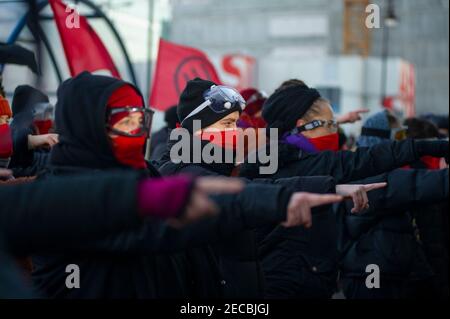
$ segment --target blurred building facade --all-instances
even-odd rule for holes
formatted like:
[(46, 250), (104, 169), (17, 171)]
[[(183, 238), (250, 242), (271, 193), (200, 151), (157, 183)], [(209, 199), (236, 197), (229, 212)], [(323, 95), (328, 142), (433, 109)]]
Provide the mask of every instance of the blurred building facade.
[[(294, 76), (304, 79), (312, 85), (319, 86), (343, 86), (341, 95), (348, 97), (341, 102), (350, 108), (361, 106), (355, 104), (368, 104), (372, 107), (380, 104), (381, 98), (380, 70), (383, 47), (383, 29), (371, 29), (371, 51), (368, 59), (362, 59), (356, 56), (343, 56), (343, 32), (344, 0), (226, 0), (171, 0), (172, 16), (169, 33), (169, 39), (175, 42), (203, 49), (212, 57), (234, 53), (245, 54), (255, 57), (257, 61), (257, 73), (254, 83), (270, 93), (283, 79)], [(415, 102), (418, 115), (427, 112), (448, 113), (449, 105), (449, 48), (449, 5), (447, 0), (394, 0), (395, 11), (399, 21), (398, 25), (391, 29), (388, 43), (389, 53), (389, 94), (399, 82), (390, 78), (397, 76), (398, 69), (405, 60), (414, 66), (415, 76)], [(370, 1), (381, 7), (381, 18), (385, 15), (386, 0)], [(350, 98), (351, 93), (357, 94), (359, 98)], [(356, 83), (345, 88), (348, 81)], [(319, 77), (310, 73), (321, 73)], [(358, 68), (363, 74), (358, 75)], [(313, 63), (319, 64), (315, 69)]]

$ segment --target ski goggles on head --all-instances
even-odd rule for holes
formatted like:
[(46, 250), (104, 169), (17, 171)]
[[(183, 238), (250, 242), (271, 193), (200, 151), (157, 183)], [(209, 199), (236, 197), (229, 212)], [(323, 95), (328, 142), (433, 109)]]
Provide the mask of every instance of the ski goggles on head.
[(243, 111), (245, 109), (246, 103), (243, 97), (234, 89), (230, 87), (219, 85), (213, 85), (211, 88), (204, 92), (203, 96), (205, 101), (197, 107), (185, 117), (181, 124), (190, 118), (199, 113), (207, 107), (214, 112), (219, 114), (227, 111), (237, 106)]
[(49, 103), (38, 103), (33, 106), (32, 115), (33, 113), (33, 119), (39, 121), (52, 120), (54, 119), (54, 115), (55, 109), (53, 105)]
[(396, 140), (398, 141), (403, 140), (407, 138), (407, 127), (394, 128), (389, 130), (362, 127), (361, 135), (366, 136), (370, 136), (377, 137), (385, 139)]
[(145, 135), (150, 133), (151, 129), (152, 120), (154, 112), (149, 109), (141, 107), (125, 106), (127, 107), (121, 107), (109, 109), (107, 112), (107, 128), (113, 133), (124, 136), (133, 137), (137, 137)]
[(297, 134), (302, 132), (314, 130), (315, 129), (321, 127), (329, 128), (331, 131), (336, 132), (338, 131), (338, 122), (335, 120), (314, 120), (312, 121), (299, 127), (295, 128), (293, 133)]

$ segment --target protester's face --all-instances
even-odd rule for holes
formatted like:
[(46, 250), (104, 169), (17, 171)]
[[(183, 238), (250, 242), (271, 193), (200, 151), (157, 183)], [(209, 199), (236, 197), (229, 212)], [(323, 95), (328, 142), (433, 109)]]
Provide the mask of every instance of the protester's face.
[(222, 131), (232, 129), (236, 129), (237, 127), (237, 122), (240, 116), (239, 112), (237, 111), (236, 111), (232, 113), (223, 118), (217, 122), (211, 125), (205, 129), (203, 130), (215, 130)]
[(7, 115), (1, 115), (0, 118), (0, 125), (7, 124), (9, 123), (9, 116)]
[[(113, 129), (123, 132), (128, 133), (130, 133), (137, 130), (142, 126), (143, 120), (143, 116), (142, 112), (132, 112), (134, 113), (129, 113), (129, 115), (123, 118), (119, 121), (113, 125)], [(111, 138), (117, 136), (112, 132), (108, 134)]]
[[(314, 115), (314, 117), (307, 120), (301, 119), (297, 121), (297, 127), (299, 127), (309, 123), (315, 120), (320, 120), (328, 122), (334, 120), (334, 114), (331, 107), (329, 103), (321, 103), (318, 113)], [(331, 125), (327, 125), (322, 127), (318, 127), (312, 130), (302, 132), (303, 135), (308, 138), (315, 138), (328, 135), (333, 134), (337, 132), (337, 128)]]

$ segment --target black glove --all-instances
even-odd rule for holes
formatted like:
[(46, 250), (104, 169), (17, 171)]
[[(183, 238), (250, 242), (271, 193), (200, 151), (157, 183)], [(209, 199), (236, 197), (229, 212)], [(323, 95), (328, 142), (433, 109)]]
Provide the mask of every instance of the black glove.
[(421, 157), (424, 156), (431, 156), (440, 158), (444, 157), (448, 164), (449, 156), (449, 142), (445, 140), (416, 140), (415, 142), (417, 154)]

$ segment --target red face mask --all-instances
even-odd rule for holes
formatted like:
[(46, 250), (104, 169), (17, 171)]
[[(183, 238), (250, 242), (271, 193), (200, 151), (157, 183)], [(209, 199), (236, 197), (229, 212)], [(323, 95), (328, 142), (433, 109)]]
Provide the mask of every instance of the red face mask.
[(10, 128), (11, 127), (7, 124), (1, 124), (0, 127), (0, 158), (10, 158), (13, 153), (13, 147), (12, 136)]
[[(145, 169), (147, 167), (144, 155), (144, 148), (148, 135), (133, 137), (118, 135), (112, 139), (111, 137), (113, 151), (115, 158), (122, 164), (137, 169)], [(114, 91), (108, 100), (107, 105), (107, 109), (113, 109), (118, 107), (122, 107), (130, 105), (135, 106), (143, 106), (143, 101), (141, 96), (137, 93), (135, 89), (128, 85), (125, 85)], [(121, 116), (112, 119), (116, 122), (120, 120)], [(136, 132), (128, 132), (131, 134), (138, 133)], [(112, 125), (115, 123), (108, 123)]]
[(52, 120), (35, 120), (34, 123), (37, 128), (39, 132), (39, 134), (48, 134), (50, 129), (51, 129), (53, 124)]
[(314, 146), (318, 151), (332, 151), (337, 152), (339, 149), (339, 137), (338, 133), (334, 133), (332, 134), (323, 136), (315, 138), (310, 138), (308, 139)]
[(216, 131), (207, 131), (201, 133), (201, 139), (206, 140), (225, 149), (232, 150), (236, 150), (238, 142), (242, 135), (242, 130), (238, 129), (232, 129), (234, 130)]
[(121, 164), (132, 167), (136, 169), (143, 169), (147, 168), (147, 167), (143, 151), (146, 142), (147, 136), (143, 134), (143, 136), (136, 137), (118, 136), (112, 139), (113, 151), (116, 158)]

